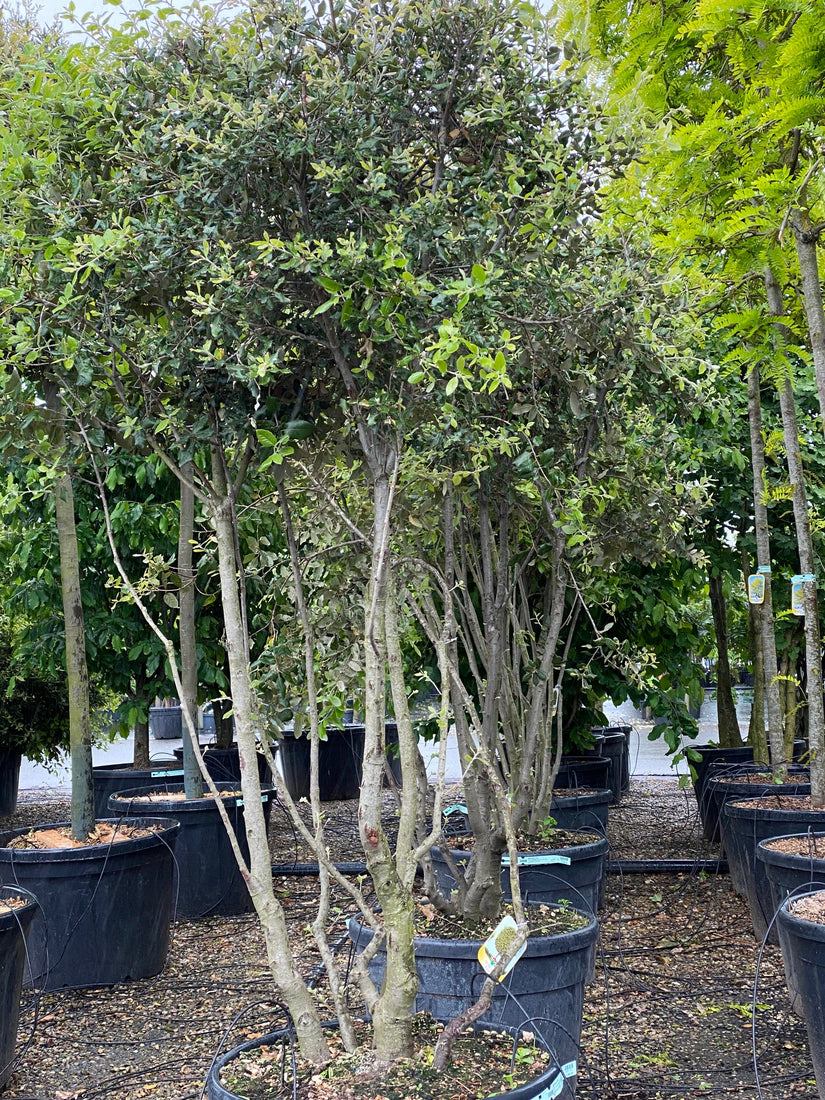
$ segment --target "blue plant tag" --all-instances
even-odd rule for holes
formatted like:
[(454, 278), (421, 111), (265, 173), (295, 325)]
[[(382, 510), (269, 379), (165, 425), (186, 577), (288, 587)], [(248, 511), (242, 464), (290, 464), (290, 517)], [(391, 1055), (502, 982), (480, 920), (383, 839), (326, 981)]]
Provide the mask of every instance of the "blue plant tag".
[[(538, 852), (534, 853), (523, 853), (518, 855), (518, 866), (545, 865), (555, 864), (569, 866), (571, 862), (570, 857), (548, 852)], [(501, 861), (503, 866), (509, 866), (510, 862), (509, 855), (503, 854)]]
[(550, 1085), (537, 1096), (534, 1100), (553, 1100), (561, 1094), (567, 1080), (577, 1075), (577, 1063), (573, 1061), (562, 1066)]
[(152, 771), (150, 774), (152, 778), (175, 777), (182, 777), (184, 773), (183, 769), (177, 769), (171, 770), (166, 769), (162, 770)]

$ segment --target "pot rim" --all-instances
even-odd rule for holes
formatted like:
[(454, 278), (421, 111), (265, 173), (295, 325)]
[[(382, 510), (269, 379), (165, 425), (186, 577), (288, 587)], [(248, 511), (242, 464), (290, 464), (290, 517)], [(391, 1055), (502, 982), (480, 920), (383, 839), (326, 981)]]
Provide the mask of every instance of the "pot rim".
[(793, 914), (789, 907), (791, 903), (815, 894), (825, 893), (825, 886), (820, 888), (799, 893), (793, 894), (783, 901), (777, 912), (777, 921), (786, 931), (792, 929), (795, 936), (825, 944), (825, 924), (811, 921)]
[[(588, 922), (582, 928), (543, 935), (530, 935), (526, 942), (525, 956), (551, 956), (565, 954), (575, 950), (588, 948), (598, 938), (599, 924), (596, 915), (571, 906), (567, 906)], [(415, 936), (414, 941), (414, 951), (424, 957), (429, 955), (437, 957), (447, 954), (455, 958), (476, 958), (479, 949), (486, 939), (425, 937)], [(348, 928), (351, 939), (357, 950), (361, 945), (361, 933), (368, 934), (364, 947), (370, 942), (374, 932), (355, 914), (348, 919)], [(546, 908), (562, 910), (565, 906), (551, 905)]]
[[(217, 809), (217, 802), (210, 792), (205, 793), (203, 797), (195, 799), (172, 800), (152, 799), (146, 797), (147, 793), (179, 793), (184, 791), (183, 783), (165, 784), (165, 791), (153, 791), (148, 787), (132, 788), (112, 793), (109, 797), (109, 803), (128, 803), (130, 808), (151, 811), (159, 811), (165, 814), (179, 811), (184, 814), (199, 811)], [(226, 790), (238, 791), (237, 798), (224, 800), (225, 805), (232, 808), (243, 806), (244, 800), (239, 783), (221, 781), (216, 784), (219, 791)], [(275, 787), (261, 786), (262, 804), (275, 800), (276, 792)]]
[(18, 836), (47, 829), (70, 827), (70, 822), (47, 823), (34, 826), (27, 826), (0, 832), (0, 863), (12, 865), (16, 863), (45, 863), (63, 861), (89, 861), (100, 860), (111, 862), (121, 856), (130, 855), (139, 850), (166, 843), (180, 831), (180, 822), (166, 817), (138, 816), (123, 816), (111, 818), (98, 818), (97, 822), (106, 822), (119, 826), (134, 826), (139, 827), (158, 826), (159, 830), (145, 836), (129, 838), (121, 841), (67, 848), (33, 849), (14, 849), (7, 847), (8, 841)]
[[(588, 826), (580, 829), (561, 831), (574, 832), (580, 834), (587, 834), (591, 836), (591, 840), (581, 844), (554, 847), (550, 845), (540, 848), (519, 850), (520, 855), (530, 856), (558, 854), (569, 856), (573, 859), (598, 857), (608, 851), (609, 845), (608, 839), (600, 831)], [(455, 849), (449, 848), (450, 852), (454, 859), (458, 857), (457, 861), (464, 861), (472, 857), (472, 849)], [(443, 860), (443, 856), (438, 846), (433, 846), (431, 853), (433, 857)], [(520, 866), (530, 865), (519, 863)], [(504, 852), (503, 857), (508, 853)]]
[(760, 840), (757, 845), (757, 857), (769, 865), (788, 865), (795, 866), (800, 862), (812, 867), (820, 865), (825, 869), (825, 853), (821, 856), (778, 850), (770, 846), (778, 841), (792, 839), (806, 840), (811, 837), (825, 840), (825, 828), (821, 831), (788, 833)]
[[(754, 804), (760, 800), (760, 795), (754, 798), (730, 800), (725, 803), (724, 812), (731, 817), (752, 817), (756, 815), (763, 815), (771, 819), (781, 820), (792, 814), (807, 814), (822, 815), (823, 824), (825, 824), (825, 808), (819, 809), (808, 807), (792, 808), (768, 807), (759, 807)], [(787, 797), (795, 797), (787, 792), (781, 792)], [(805, 797), (805, 792), (798, 792), (798, 797)]]

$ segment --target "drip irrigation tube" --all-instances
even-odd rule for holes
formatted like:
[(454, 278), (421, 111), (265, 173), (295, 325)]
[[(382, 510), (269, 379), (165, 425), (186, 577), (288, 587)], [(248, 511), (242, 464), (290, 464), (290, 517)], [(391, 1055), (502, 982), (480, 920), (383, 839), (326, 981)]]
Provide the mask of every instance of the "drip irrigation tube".
[[(319, 873), (319, 863), (289, 863), (287, 864), (272, 864), (272, 875), (285, 876), (308, 877)], [(335, 869), (343, 874), (350, 874), (355, 875), (368, 873), (366, 862), (343, 862), (334, 864)]]
[(634, 874), (681, 873), (694, 873), (727, 874), (729, 869), (727, 860), (719, 859), (652, 859), (650, 860), (625, 860), (609, 861), (607, 865), (607, 871), (611, 873)]
[[(633, 874), (684, 873), (694, 873), (727, 874), (729, 869), (727, 860), (701, 859), (667, 859), (633, 860), (626, 859), (607, 862), (608, 873)], [(308, 877), (319, 873), (319, 867), (317, 863), (272, 864), (272, 874), (280, 876)], [(333, 865), (341, 874), (368, 874), (367, 867), (365, 862), (344, 862)]]

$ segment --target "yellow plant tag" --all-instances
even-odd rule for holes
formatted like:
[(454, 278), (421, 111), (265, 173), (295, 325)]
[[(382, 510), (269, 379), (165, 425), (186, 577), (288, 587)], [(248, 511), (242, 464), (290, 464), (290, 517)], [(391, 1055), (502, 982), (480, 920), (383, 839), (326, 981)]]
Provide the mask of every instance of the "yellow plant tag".
[[(504, 917), (492, 934), (481, 946), (478, 953), (479, 962), (486, 973), (491, 974), (500, 961), (509, 951), (518, 933), (518, 927), (514, 919), (509, 915)], [(527, 945), (526, 940), (512, 959), (510, 959), (504, 972), (499, 980), (501, 981), (512, 969), (525, 952)]]

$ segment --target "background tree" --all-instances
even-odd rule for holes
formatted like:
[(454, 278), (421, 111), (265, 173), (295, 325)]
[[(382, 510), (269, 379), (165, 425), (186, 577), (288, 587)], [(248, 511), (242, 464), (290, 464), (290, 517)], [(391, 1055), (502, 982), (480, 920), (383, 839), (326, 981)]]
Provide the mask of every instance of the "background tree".
[[(788, 249), (784, 229), (789, 219), (798, 219), (799, 204), (815, 211), (817, 198), (809, 174), (800, 180), (800, 166), (817, 144), (814, 135), (821, 118), (820, 27), (814, 5), (803, 5), (791, 15), (782, 6), (763, 5), (741, 20), (738, 13), (710, 4), (673, 6), (665, 13), (653, 4), (637, 4), (629, 18), (613, 4), (597, 4), (585, 40), (596, 56), (613, 59), (615, 101), (628, 106), (631, 86), (638, 92), (633, 116), (639, 136), (648, 124), (645, 158), (649, 167), (629, 173), (636, 187), (641, 170), (652, 187), (644, 189), (652, 224), (658, 218), (676, 268), (688, 274), (706, 308), (727, 309), (727, 321), (777, 385), (782, 401), (786, 456), (793, 486), (800, 565), (805, 575), (814, 575), (814, 554), (805, 519), (803, 472), (799, 461), (792, 386), (796, 365), (808, 358), (803, 339), (816, 340), (819, 322), (813, 294), (806, 297), (804, 310), (790, 307), (780, 287), (800, 278), (799, 262), (810, 265), (810, 258)], [(815, 583), (805, 582), (809, 719), (812, 748), (820, 757), (823, 739), (821, 704), (819, 623)], [(773, 761), (782, 759), (777, 673), (765, 665)], [(785, 329), (770, 348), (771, 315), (789, 318)], [(825, 797), (823, 777), (815, 765), (814, 796), (818, 803)], [(680, 210), (678, 219), (665, 213), (665, 203)], [(731, 295), (739, 313), (729, 313)], [(567, 8), (575, 23), (577, 7)]]

